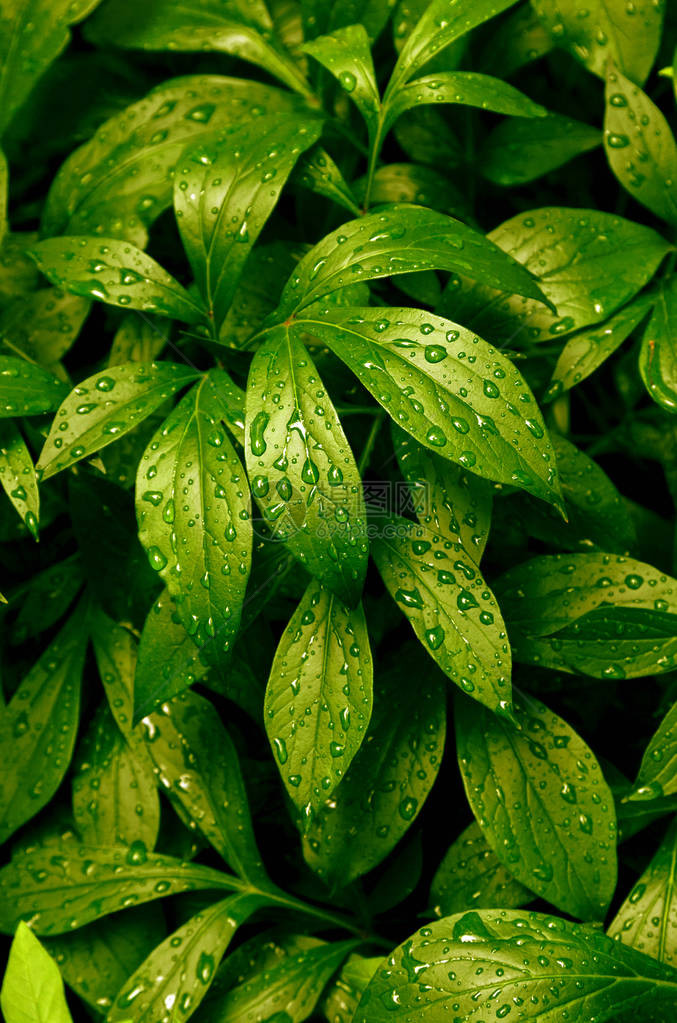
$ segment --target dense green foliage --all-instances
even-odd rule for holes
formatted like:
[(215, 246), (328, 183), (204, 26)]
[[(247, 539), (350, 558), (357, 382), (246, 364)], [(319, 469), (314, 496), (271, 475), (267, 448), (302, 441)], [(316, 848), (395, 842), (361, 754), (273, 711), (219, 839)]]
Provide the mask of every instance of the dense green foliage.
[(6, 1023), (304, 1023), (674, 1023), (677, 1013), (677, 161), (675, 92), (677, 5), (661, 0), (0, 0), (0, 588), (3, 592), (0, 688), (0, 928), (8, 955), (0, 1001)]

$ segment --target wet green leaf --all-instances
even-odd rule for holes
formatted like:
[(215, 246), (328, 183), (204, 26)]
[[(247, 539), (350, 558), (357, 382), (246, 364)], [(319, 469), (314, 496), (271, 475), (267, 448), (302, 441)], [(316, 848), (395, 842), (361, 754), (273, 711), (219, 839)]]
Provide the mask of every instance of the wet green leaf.
[[(447, 176), (426, 165), (407, 163), (393, 163), (379, 167), (375, 172), (372, 183), (371, 198), (373, 204), (388, 203), (414, 203), (454, 215), (463, 219), (466, 213), (465, 199)], [(362, 201), (365, 193), (367, 178), (363, 177), (355, 183), (355, 193)], [(398, 279), (405, 281), (419, 275), (414, 274), (407, 274)]]
[(81, 606), (73, 614), (22, 681), (0, 720), (0, 743), (6, 754), (6, 763), (0, 788), (0, 842), (4, 841), (23, 824), (37, 814), (52, 798), (67, 771), (73, 751), (79, 716), (81, 679), (87, 639), (85, 607)]
[[(593, 928), (543, 914), (511, 910), (460, 913), (425, 926), (399, 947), (377, 972), (363, 996), (354, 1018), (355, 1023), (419, 1023), (449, 1010), (467, 1018), (480, 1011), (485, 1023), (499, 1023), (517, 1006), (523, 1021), (544, 1021), (567, 1012), (573, 1021), (593, 1016), (597, 1023), (619, 1023), (641, 1018), (657, 1023), (668, 1023), (677, 1004), (677, 972), (636, 951), (627, 949)], [(476, 969), (484, 971), (478, 984)]]
[(644, 92), (617, 70), (610, 69), (607, 74), (606, 95), (606, 109), (604, 123), (604, 145), (611, 169), (625, 189), (639, 202), (672, 225), (677, 224), (677, 144), (667, 121), (659, 109)]
[(547, 117), (534, 118), (514, 117), (501, 122), (491, 133), (485, 141), (480, 154), (479, 167), (482, 173), (488, 180), (503, 186), (522, 184), (541, 177), (581, 154), (590, 151), (601, 144), (602, 138), (599, 130), (579, 121), (549, 113)]
[(301, 156), (296, 168), (292, 173), (291, 182), (310, 190), (331, 200), (350, 212), (355, 216), (360, 215), (360, 209), (353, 194), (351, 187), (345, 180), (339, 168), (332, 158), (320, 145), (316, 144), (308, 152)]
[(68, 386), (48, 371), (23, 359), (10, 356), (0, 356), (0, 418), (36, 415), (55, 410), (68, 392)]
[(335, 77), (343, 90), (355, 104), (365, 121), (372, 145), (379, 129), (380, 99), (366, 28), (359, 23), (336, 30), (331, 34), (318, 37), (304, 46), (304, 51), (312, 56)]
[(238, 890), (242, 885), (236, 878), (208, 867), (181, 861), (170, 856), (146, 853), (142, 848), (88, 846), (71, 840), (51, 844), (20, 855), (0, 870), (0, 891), (3, 899), (0, 911), (0, 929), (5, 933), (12, 932), (20, 920), (26, 919), (36, 933), (48, 935), (64, 933), (120, 910), (182, 892), (205, 890)]
[(486, 478), (511, 483), (556, 504), (560, 502), (554, 455), (542, 416), (527, 385), (516, 366), (501, 353), (465, 328), (417, 309), (387, 308), (376, 310), (349, 307), (322, 310), (321, 317), (300, 316), (294, 330), (305, 331), (320, 340), (344, 361), (399, 425), (428, 449)]
[(15, 422), (11, 420), (0, 420), (0, 482), (7, 496), (32, 534), (37, 538), (38, 532), (39, 504), (38, 484), (32, 459), (23, 437)]
[(534, 899), (533, 893), (513, 877), (491, 848), (477, 822), (473, 822), (458, 837), (449, 848), (433, 877), (430, 892), (430, 901), (433, 911), (438, 918), (472, 909), (499, 908), (512, 909), (526, 904)]
[(136, 485), (136, 507), (140, 539), (147, 552), (150, 565), (160, 574), (176, 604), (177, 614), (198, 647), (210, 642), (227, 652), (237, 632), (251, 561), (252, 537), (250, 499), (244, 470), (221, 422), (222, 415), (218, 381), (206, 374), (175, 408), (149, 444), (139, 464)]
[(677, 793), (677, 773), (674, 769), (674, 761), (677, 756), (677, 703), (675, 703), (662, 720), (645, 751), (633, 790), (629, 798), (638, 801), (655, 799)]
[(561, 910), (583, 920), (602, 920), (613, 895), (616, 882), (616, 818), (613, 797), (592, 751), (565, 721), (532, 696), (514, 695), (515, 723), (500, 719), (473, 702), (459, 699), (456, 706), (456, 732), (458, 759), (469, 803), (487, 841), (512, 877)]
[(272, 329), (252, 361), (247, 388), (246, 462), (252, 494), (262, 508), (265, 520), (278, 539), (283, 541), (304, 566), (342, 599), (353, 605), (359, 599), (366, 569), (367, 556), (366, 523), (360, 476), (336, 411), (296, 330), (283, 326)]
[[(311, 822), (304, 840), (304, 854), (310, 867), (333, 888), (342, 887), (379, 864), (407, 831), (419, 813), (436, 778), (444, 745), (446, 726), (446, 695), (443, 677), (433, 669), (430, 673), (420, 661), (402, 658), (376, 678), (373, 715), (367, 735), (349, 770), (331, 798)], [(415, 677), (425, 677), (425, 688), (411, 684)]]
[(29, 584), (13, 597), (12, 604), (18, 606), (18, 613), (12, 627), (12, 641), (19, 643), (30, 637), (38, 635), (57, 622), (69, 608), (83, 583), (82, 564), (77, 554), (51, 566), (43, 571), (34, 575)]
[(188, 366), (166, 362), (154, 363), (128, 363), (99, 372), (85, 380), (73, 390), (62, 403), (54, 420), (38, 463), (38, 469), (43, 480), (99, 450), (131, 430), (169, 398), (197, 377), (198, 373)]
[(217, 331), (229, 309), (248, 256), (275, 205), (299, 155), (316, 142), (321, 129), (321, 122), (308, 116), (277, 114), (230, 127), (215, 139), (187, 149), (178, 161), (175, 174), (174, 204), (181, 237), (204, 301)]
[(22, 352), (28, 359), (48, 368), (53, 367), (68, 351), (76, 339), (87, 317), (91, 303), (85, 298), (52, 287), (40, 289), (28, 295), (17, 297), (0, 314), (0, 341), (5, 347)]
[(286, 789), (305, 823), (332, 796), (364, 740), (372, 709), (373, 669), (366, 623), (361, 603), (352, 611), (314, 579), (304, 594), (278, 645), (267, 686), (264, 713), (265, 727)]
[(373, 544), (373, 557), (391, 595), (407, 618), (424, 648), (451, 680), (465, 692), (495, 711), (509, 713), (511, 706), (511, 667), (510, 648), (498, 604), (478, 570), (473, 559), (457, 541), (444, 538), (432, 530), (399, 518), (392, 518), (383, 525), (380, 536)]
[(673, 414), (677, 413), (677, 275), (672, 275), (666, 279), (654, 297), (655, 302), (651, 317), (643, 335), (639, 361), (639, 370), (648, 393), (660, 407)]
[(44, 947), (25, 923), (20, 922), (12, 944), (0, 994), (0, 1003), (6, 1023), (71, 1023), (72, 1018), (66, 1003), (63, 984), (58, 968)]

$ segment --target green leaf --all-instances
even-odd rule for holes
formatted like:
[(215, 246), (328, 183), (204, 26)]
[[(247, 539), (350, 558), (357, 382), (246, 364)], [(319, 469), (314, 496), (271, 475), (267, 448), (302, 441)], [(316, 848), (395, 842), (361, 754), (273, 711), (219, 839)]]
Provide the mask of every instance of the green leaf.
[(298, 101), (288, 93), (251, 81), (212, 75), (192, 75), (168, 80), (155, 88), (143, 99), (116, 114), (101, 125), (90, 140), (70, 155), (54, 179), (47, 198), (42, 225), (44, 236), (52, 236), (61, 233), (121, 237), (142, 248), (147, 242), (147, 228), (172, 201), (174, 167), (185, 147), (214, 137), (214, 132), (232, 123), (280, 111), (294, 109)]
[(651, 318), (644, 332), (639, 357), (639, 368), (642, 379), (649, 394), (660, 407), (673, 414), (677, 412), (677, 275), (672, 275), (663, 282), (660, 289), (654, 297), (655, 301)]
[(100, 678), (107, 697), (109, 708), (122, 734), (126, 736), (131, 732), (133, 716), (133, 690), (137, 656), (137, 641), (131, 631), (109, 618), (99, 607), (91, 613), (91, 638)]
[(52, 283), (78, 295), (95, 298), (112, 305), (129, 307), (194, 324), (202, 323), (207, 313), (177, 281), (154, 260), (136, 247), (114, 238), (79, 236), (69, 236), (62, 238), (53, 238), (40, 242), (31, 249), (29, 254)]
[(97, 6), (98, 0), (2, 0), (0, 11), (2, 30), (0, 37), (0, 64), (3, 69), (0, 81), (0, 134), (4, 133), (13, 117), (25, 101), (39, 78), (66, 47), (70, 40), (69, 27), (86, 17)]
[(345, 180), (339, 168), (329, 154), (320, 146), (316, 144), (305, 154), (301, 157), (291, 177), (292, 184), (299, 185), (331, 200), (344, 208), (354, 216), (359, 216), (361, 211), (356, 201), (351, 187)]
[(430, 59), (457, 39), (502, 11), (512, 6), (515, 0), (462, 0), (458, 3), (447, 0), (433, 0), (408, 36), (392, 73), (386, 93), (387, 100), (409, 81)]
[(489, 135), (482, 146), (478, 166), (485, 178), (501, 186), (520, 185), (534, 180), (558, 168), (572, 159), (599, 146), (603, 140), (599, 130), (579, 121), (549, 112), (547, 117), (525, 119), (519, 116), (502, 121)]
[(372, 41), (378, 37), (388, 21), (395, 0), (328, 0), (300, 0), (306, 38), (313, 38), (318, 34), (359, 23), (363, 25)]
[[(459, 298), (468, 303), (474, 331), (491, 337), (495, 344), (503, 342), (515, 346), (549, 340), (603, 320), (633, 297), (651, 278), (670, 248), (662, 237), (647, 227), (598, 210), (545, 207), (522, 213), (505, 222), (489, 234), (491, 241), (538, 276), (543, 291), (557, 311), (554, 315), (542, 305), (506, 292), (500, 295), (480, 285), (469, 295), (459, 296), (457, 285), (448, 289), (449, 308), (458, 316)], [(444, 296), (438, 312), (445, 316)]]
[(630, 799), (639, 801), (659, 798), (677, 793), (677, 773), (674, 769), (674, 762), (677, 755), (677, 704), (675, 702), (662, 720), (657, 730), (651, 739), (645, 751)]
[(549, 387), (544, 397), (545, 400), (555, 397), (577, 385), (597, 369), (608, 357), (614, 353), (645, 317), (652, 306), (655, 297), (650, 294), (643, 294), (627, 305), (597, 327), (575, 333), (566, 343), (558, 358)]
[(674, 178), (677, 167), (677, 144), (668, 123), (660, 110), (641, 89), (636, 86), (617, 70), (609, 70), (607, 74), (604, 128), (604, 141), (607, 158), (613, 172), (624, 188), (636, 199), (659, 217), (673, 225), (677, 224), (677, 191), (674, 186)]
[(182, 892), (205, 890), (238, 890), (242, 885), (236, 878), (208, 867), (181, 861), (170, 856), (147, 854), (139, 848), (89, 846), (72, 841), (54, 843), (16, 857), (0, 871), (0, 892), (3, 898), (0, 914), (0, 928), (3, 933), (11, 933), (21, 919), (27, 919), (35, 933), (48, 935), (64, 933), (122, 909)]
[(87, 38), (96, 45), (106, 47), (111, 45), (131, 49), (201, 52), (208, 51), (223, 52), (257, 65), (303, 95), (310, 95), (310, 90), (294, 62), (271, 32), (272, 24), (262, 3), (252, 4), (236, 0), (227, 0), (220, 3), (216, 0), (147, 0), (141, 13), (134, 0), (114, 0), (103, 5), (87, 25)]
[(55, 959), (66, 982), (97, 1014), (110, 1008), (116, 993), (147, 956), (162, 940), (165, 934), (165, 926), (159, 907), (144, 906), (97, 921), (72, 933), (46, 939), (46, 946)]
[(285, 325), (271, 329), (252, 361), (248, 380), (245, 454), (251, 489), (276, 537), (282, 540), (308, 570), (349, 605), (357, 602), (362, 589), (367, 561), (366, 519), (359, 472), (338, 417), (312, 361), (299, 338), (298, 332)]
[[(382, 166), (375, 171), (372, 182), (371, 197), (372, 204), (393, 203), (415, 203), (448, 213), (464, 219), (466, 214), (466, 200), (445, 174), (440, 173), (431, 167), (409, 163), (395, 163)], [(367, 176), (355, 182), (355, 192), (359, 199), (363, 201), (366, 190)], [(417, 275), (409, 274), (399, 279), (410, 278)]]
[[(354, 1023), (419, 1023), (455, 1013), (459, 1019), (470, 1019), (480, 1011), (483, 1023), (500, 1023), (516, 1005), (522, 1021), (550, 1021), (567, 1014), (572, 1021), (594, 1018), (597, 1023), (619, 1023), (639, 1019), (660, 1023), (669, 1023), (677, 1003), (677, 972), (633, 950), (627, 949), (593, 928), (543, 914), (512, 910), (461, 913), (425, 926), (400, 946), (378, 971), (366, 991), (354, 1018)], [(477, 968), (484, 970), (478, 983)]]
[(12, 699), (0, 718), (0, 744), (5, 751), (7, 759), (0, 788), (0, 844), (45, 806), (57, 790), (68, 768), (72, 756), (79, 717), (81, 679), (87, 638), (84, 606), (80, 607), (71, 616), (66, 624), (21, 682)]
[(300, 316), (294, 330), (305, 331), (321, 341), (343, 360), (397, 423), (425, 447), (483, 477), (517, 485), (556, 505), (560, 501), (554, 454), (542, 416), (519, 370), (505, 356), (465, 328), (417, 309), (393, 308), (347, 308), (324, 309), (320, 317)]
[(480, 65), (501, 78), (507, 78), (526, 65), (549, 53), (553, 44), (550, 36), (530, 3), (520, 5), (492, 24), (492, 30), (486, 38), (480, 57)]
[(657, 852), (621, 907), (609, 927), (609, 935), (626, 945), (673, 967), (677, 960), (677, 822), (673, 821)]
[(677, 581), (649, 565), (626, 557), (596, 553), (536, 557), (509, 571), (496, 582), (496, 593), (504, 609), (515, 660), (537, 663), (602, 679), (632, 678), (671, 670), (677, 662)]
[(150, 315), (141, 317), (134, 312), (125, 315), (114, 335), (107, 362), (109, 368), (131, 362), (138, 362), (143, 363), (155, 361), (167, 343), (167, 339), (162, 326), (155, 322), (155, 318)]
[(61, 404), (41, 453), (37, 468), (44, 480), (106, 446), (134, 428), (170, 397), (200, 375), (188, 366), (165, 362), (153, 363), (129, 363), (94, 374), (76, 387)]
[(28, 638), (38, 635), (60, 620), (72, 604), (83, 583), (82, 565), (79, 555), (76, 554), (34, 575), (20, 593), (13, 596), (12, 605), (16, 605), (18, 613), (12, 627), (11, 642), (22, 643)]
[(472, 559), (458, 542), (440, 537), (438, 533), (404, 519), (392, 518), (383, 525), (382, 534), (372, 545), (373, 557), (391, 595), (409, 621), (422, 645), (450, 679), (465, 692), (494, 710), (509, 715), (512, 706), (510, 681), (511, 673), (510, 649), (499, 607)]
[(365, 121), (372, 144), (379, 130), (380, 99), (367, 31), (362, 24), (354, 24), (334, 31), (332, 34), (321, 36), (305, 44), (304, 51), (309, 54), (332, 74), (357, 107)]
[(407, 110), (427, 104), (449, 103), (474, 107), (515, 117), (542, 118), (548, 113), (545, 108), (511, 85), (490, 75), (466, 71), (450, 71), (421, 77), (397, 90), (384, 110), (384, 133)]
[(68, 392), (68, 386), (48, 371), (23, 359), (0, 355), (0, 418), (37, 415), (55, 410)]
[(352, 611), (314, 579), (305, 592), (278, 645), (267, 686), (264, 711), (265, 726), (286, 790), (306, 823), (331, 796), (363, 743), (372, 712), (373, 668), (366, 623), (361, 603)]
[(301, 1023), (311, 1016), (325, 985), (357, 943), (352, 940), (330, 944), (324, 943), (285, 956), (261, 967), (248, 970), (244, 978), (224, 994), (209, 999), (204, 1008), (209, 1012), (197, 1018), (212, 1023), (232, 1023), (244, 1019), (254, 1023), (260, 1023), (282, 1013), (290, 1023)]
[[(250, 253), (228, 312), (220, 328), (219, 342), (231, 348), (245, 348), (267, 318), (276, 308), (285, 283), (306, 247), (279, 240), (264, 244), (258, 243)], [(245, 403), (243, 397), (242, 404), (243, 413)]]
[[(411, 826), (420, 811), (437, 776), (445, 740), (446, 722), (446, 690), (443, 677), (420, 661), (400, 655), (375, 682), (374, 710), (367, 736), (346, 775), (331, 798), (310, 823), (304, 842), (304, 855), (310, 867), (333, 888), (342, 887), (379, 864)], [(425, 686), (412, 685), (413, 678), (425, 678)]]
[(613, 797), (592, 751), (566, 722), (533, 697), (515, 694), (515, 725), (491, 714), (474, 702), (459, 699), (456, 708), (456, 733), (459, 764), (469, 803), (488, 843), (514, 878), (562, 911), (585, 920), (602, 920), (613, 895), (616, 882), (616, 817)]
[(73, 784), (73, 815), (80, 837), (86, 844), (102, 846), (121, 844), (136, 848), (153, 849), (158, 835), (160, 808), (155, 779), (151, 763), (138, 739), (130, 734), (125, 739), (105, 702), (95, 716), (81, 744)]
[(179, 803), (194, 824), (214, 846), (235, 873), (261, 887), (270, 887), (257, 847), (236, 749), (218, 714), (210, 702), (194, 693), (186, 692), (164, 704), (161, 710), (143, 720), (146, 747), (163, 790), (173, 803)]
[(90, 310), (91, 304), (86, 298), (50, 287), (16, 298), (0, 314), (0, 340), (14, 351), (18, 349), (31, 360), (50, 369), (64, 356), (76, 339)]
[(430, 891), (430, 902), (436, 917), (442, 917), (472, 909), (499, 908), (512, 909), (533, 901), (534, 895), (513, 877), (491, 848), (477, 822), (472, 822), (449, 847), (433, 878)]
[(182, 623), (200, 647), (211, 641), (223, 651), (228, 651), (237, 632), (251, 562), (252, 536), (250, 500), (244, 470), (222, 424), (219, 384), (208, 373), (177, 405), (148, 446), (137, 469), (136, 506), (140, 540), (147, 552), (149, 561), (167, 585)]
[(174, 204), (181, 237), (197, 283), (216, 328), (220, 326), (232, 302), (248, 256), (277, 201), (284, 185), (300, 154), (316, 142), (321, 130), (321, 121), (311, 120), (309, 115), (277, 114), (234, 126), (222, 133), (216, 140), (189, 147), (178, 162), (175, 174)]
[[(518, 295), (523, 294), (542, 302), (542, 294), (533, 277), (478, 232), (447, 216), (432, 210), (407, 204), (398, 204), (349, 222), (328, 235), (303, 258), (284, 289), (278, 310), (281, 319), (296, 315), (302, 309), (346, 284), (428, 269), (444, 269), (468, 274), (494, 287), (505, 288)], [(667, 244), (662, 242), (662, 254), (669, 250)]]
[(610, 4), (605, 0), (588, 0), (583, 18), (578, 0), (532, 0), (532, 4), (555, 45), (566, 49), (592, 72), (604, 79), (609, 63), (613, 62), (630, 78), (640, 84), (645, 81), (654, 62), (659, 45), (665, 4), (664, 0), (639, 0), (630, 4)]
[(154, 710), (158, 705), (179, 693), (201, 679), (208, 669), (207, 651), (198, 648), (182, 623), (176, 607), (166, 589), (151, 608), (142, 631), (138, 652), (138, 659), (133, 680), (133, 720), (137, 721)]
[(0, 420), (0, 483), (16, 510), (32, 534), (37, 538), (38, 533), (39, 499), (37, 480), (32, 459), (23, 437), (15, 423), (10, 420)]
[(134, 1023), (155, 1023), (160, 1019), (168, 1019), (166, 1012), (175, 1006), (185, 1017), (195, 1010), (206, 993), (221, 959), (236, 931), (266, 901), (257, 895), (238, 894), (221, 901), (197, 914), (160, 944), (128, 980), (117, 995), (113, 1007), (106, 1017), (106, 1023), (116, 1023), (129, 1020), (129, 1013), (134, 1012)]
[(487, 482), (418, 444), (414, 439), (395, 427), (394, 444), (400, 470), (411, 487), (415, 513), (421, 525), (440, 533), (445, 538), (459, 543), (478, 565), (489, 537), (492, 507), (492, 490)]
[(324, 1000), (323, 1009), (326, 1020), (335, 1020), (339, 1018), (352, 1021), (361, 997), (369, 982), (383, 961), (382, 957), (374, 957), (366, 958), (360, 955), (354, 954), (348, 960), (329, 989)]
[(0, 995), (0, 1003), (6, 1023), (71, 1023), (72, 1019), (66, 1003), (63, 984), (57, 965), (27, 925), (20, 921), (10, 949), (9, 957)]

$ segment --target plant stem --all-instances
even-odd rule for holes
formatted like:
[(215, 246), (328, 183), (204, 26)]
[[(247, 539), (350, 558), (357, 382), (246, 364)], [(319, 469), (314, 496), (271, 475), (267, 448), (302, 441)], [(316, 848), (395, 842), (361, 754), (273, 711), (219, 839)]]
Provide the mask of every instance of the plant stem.
[(362, 476), (369, 462), (375, 443), (376, 439), (385, 415), (386, 414), (380, 409), (376, 414), (366, 441), (358, 462), (358, 474)]

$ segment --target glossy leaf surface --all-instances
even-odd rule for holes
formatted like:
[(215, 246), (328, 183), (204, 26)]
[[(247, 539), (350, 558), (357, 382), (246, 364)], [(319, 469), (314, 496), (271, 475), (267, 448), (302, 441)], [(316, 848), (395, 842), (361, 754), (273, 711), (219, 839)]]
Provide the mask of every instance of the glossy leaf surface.
[(0, 1003), (6, 1023), (71, 1023), (71, 1016), (66, 1003), (63, 985), (58, 968), (48, 953), (23, 921), (18, 927), (12, 944), (0, 994)]

